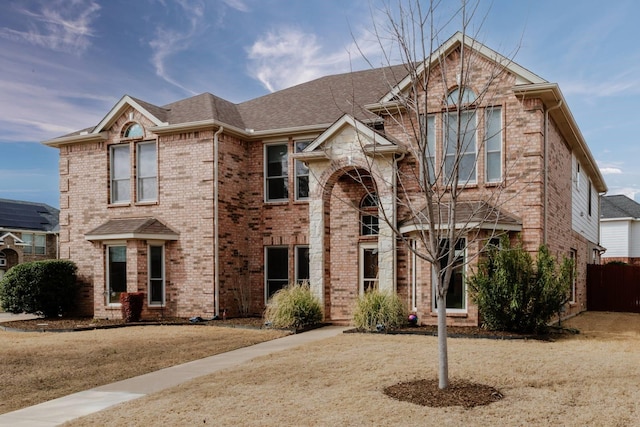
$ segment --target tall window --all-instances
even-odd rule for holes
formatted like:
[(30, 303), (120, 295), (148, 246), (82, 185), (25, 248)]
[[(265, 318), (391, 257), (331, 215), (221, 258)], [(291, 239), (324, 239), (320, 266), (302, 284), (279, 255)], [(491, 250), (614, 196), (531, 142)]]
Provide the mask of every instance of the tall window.
[(295, 250), (296, 276), (296, 282), (299, 283), (308, 282), (310, 278), (309, 259), (309, 246), (296, 246)]
[(265, 188), (267, 201), (279, 201), (288, 199), (288, 163), (287, 144), (279, 144), (277, 145), (269, 145), (265, 146), (266, 172), (266, 181)]
[[(454, 248), (451, 248), (448, 239), (443, 239), (440, 244), (444, 248), (449, 250), (454, 249), (454, 254), (453, 269), (446, 297), (446, 306), (447, 310), (458, 311), (462, 311), (466, 310), (466, 295), (465, 276), (464, 272), (465, 268), (465, 239), (461, 239), (457, 241)], [(433, 277), (433, 290), (434, 300), (433, 308), (437, 309), (436, 299), (437, 283), (438, 277)], [(445, 268), (447, 264), (447, 256), (439, 261), (441, 270)]]
[(379, 225), (378, 210), (379, 202), (376, 194), (370, 193), (363, 197), (360, 204), (360, 225), (361, 230), (360, 234), (363, 236), (378, 235), (379, 231)]
[(287, 285), (289, 281), (288, 270), (288, 247), (268, 247), (265, 249), (266, 283), (266, 299), (270, 298), (275, 292)]
[(160, 245), (150, 245), (148, 253), (149, 297), (149, 305), (164, 305), (165, 303), (164, 253), (164, 246)]
[(378, 288), (378, 251), (377, 244), (373, 243), (365, 243), (360, 246), (360, 260), (359, 264), (360, 270), (360, 292), (363, 293), (374, 290)]
[(424, 128), (426, 133), (425, 140), (426, 138), (425, 157), (425, 169), (427, 169), (428, 177), (428, 184), (435, 184), (436, 170), (436, 145), (435, 122), (435, 114), (430, 114), (426, 116), (426, 121), (424, 124)]
[(146, 142), (137, 144), (137, 200), (142, 202), (149, 201), (157, 201), (157, 148), (155, 142)]
[[(309, 195), (309, 168), (305, 164), (305, 163), (297, 159), (295, 163), (296, 185), (296, 200), (301, 200), (308, 199)], [(297, 153), (302, 151), (309, 145), (311, 141), (295, 141), (295, 150)]]
[(111, 203), (123, 203), (130, 202), (130, 180), (131, 172), (130, 149), (129, 144), (117, 145), (111, 146)]
[(446, 181), (449, 183), (453, 182), (453, 173), (457, 167), (459, 184), (476, 183), (476, 111), (458, 111), (445, 114), (444, 138), (445, 170)]
[(500, 107), (490, 107), (485, 112), (485, 130), (486, 170), (486, 182), (499, 182), (502, 178), (502, 116)]
[(115, 304), (120, 303), (120, 295), (122, 292), (126, 292), (127, 287), (126, 268), (126, 246), (107, 246), (107, 304)]

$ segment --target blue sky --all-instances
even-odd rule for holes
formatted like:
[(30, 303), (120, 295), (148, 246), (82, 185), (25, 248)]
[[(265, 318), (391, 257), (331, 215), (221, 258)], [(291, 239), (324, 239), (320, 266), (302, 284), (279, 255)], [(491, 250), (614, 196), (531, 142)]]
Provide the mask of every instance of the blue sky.
[[(376, 65), (384, 65), (370, 30), (372, 22), (385, 21), (378, 9), (387, 2), (372, 0), (14, 0), (3, 0), (0, 12), (0, 198), (39, 201), (58, 207), (58, 150), (41, 145), (42, 141), (97, 124), (125, 93), (160, 106), (206, 91), (234, 102), (241, 102), (324, 75), (368, 68), (355, 46), (354, 39)], [(640, 50), (637, 45), (637, 18), (640, 14), (640, 1), (618, 0), (604, 4), (599, 0), (495, 0), (481, 1), (471, 30), (477, 39), (545, 79), (559, 84), (606, 180), (610, 194), (625, 194), (640, 201), (640, 146), (636, 132), (636, 99), (640, 91)], [(443, 0), (439, 19), (443, 41), (459, 28), (454, 23), (444, 25), (460, 1)]]

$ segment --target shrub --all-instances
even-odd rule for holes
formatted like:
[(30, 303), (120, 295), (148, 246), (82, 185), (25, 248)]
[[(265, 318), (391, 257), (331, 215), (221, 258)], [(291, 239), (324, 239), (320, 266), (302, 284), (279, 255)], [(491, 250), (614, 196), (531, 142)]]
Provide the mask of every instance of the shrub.
[(77, 267), (73, 262), (66, 260), (46, 260), (25, 263), (17, 265), (10, 269), (0, 281), (0, 299), (3, 309), (12, 313), (28, 313), (40, 315), (47, 317), (55, 317), (72, 311), (75, 306), (75, 299), (77, 288), (76, 275)]
[(508, 239), (502, 239), (502, 249), (492, 248), (489, 252), (487, 259), (481, 262), (478, 273), (472, 276), (469, 281), (471, 298), (478, 306), (484, 327), (494, 330), (504, 330), (527, 333), (541, 333), (546, 331), (551, 318), (561, 310), (568, 298), (573, 262), (565, 257), (560, 269), (546, 246), (542, 245), (539, 250), (535, 268), (531, 255), (523, 249), (521, 244), (514, 248), (510, 247)]
[(378, 290), (374, 290), (366, 292), (358, 298), (353, 315), (353, 321), (356, 328), (368, 331), (379, 331), (397, 328), (403, 326), (407, 323), (407, 311), (399, 297), (394, 292), (382, 292)]
[(120, 295), (121, 310), (123, 319), (126, 322), (136, 322), (140, 321), (141, 317), (142, 310), (144, 302), (144, 293), (140, 292), (134, 293), (130, 293), (122, 292)]
[(275, 328), (300, 328), (321, 322), (323, 318), (322, 306), (318, 298), (313, 295), (307, 283), (297, 284), (293, 283), (277, 291), (268, 302), (264, 315), (265, 321)]

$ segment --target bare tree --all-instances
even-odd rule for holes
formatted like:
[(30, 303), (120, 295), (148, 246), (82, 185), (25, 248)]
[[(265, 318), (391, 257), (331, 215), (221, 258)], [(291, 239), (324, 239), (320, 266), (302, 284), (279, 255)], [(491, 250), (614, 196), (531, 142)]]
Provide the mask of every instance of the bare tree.
[[(389, 78), (390, 95), (374, 107), (385, 120), (385, 127), (393, 128), (393, 136), (406, 150), (414, 162), (405, 162), (396, 169), (395, 207), (391, 210), (381, 205), (379, 211), (380, 218), (391, 230), (396, 239), (418, 257), (431, 265), (438, 319), (439, 387), (445, 388), (449, 386), (447, 336), (447, 296), (452, 278), (479, 254), (488, 241), (504, 232), (497, 224), (518, 222), (502, 210), (501, 206), (522, 191), (522, 187), (508, 188), (514, 182), (503, 179), (509, 172), (502, 161), (483, 160), (483, 169), (499, 178), (486, 186), (476, 178), (480, 157), (477, 153), (490, 152), (495, 144), (502, 145), (503, 113), (498, 98), (503, 95), (504, 81), (510, 60), (482, 46), (467, 34), (473, 23), (484, 20), (477, 16), (479, 2), (470, 5), (464, 0), (447, 23), (460, 19), (458, 38), (462, 41), (444, 49), (440, 43), (442, 27), (436, 25), (436, 9), (441, 5), (438, 0), (427, 2), (417, 1), (399, 1), (396, 9), (387, 4), (384, 10), (384, 24), (374, 23), (374, 32), (388, 64), (399, 62), (405, 65), (406, 77), (396, 86), (397, 78)], [(352, 176), (369, 191), (373, 191), (367, 175), (376, 176), (377, 163), (370, 159), (366, 172), (355, 171)], [(465, 257), (460, 256), (471, 247), (476, 248)], [(362, 139), (363, 147), (371, 142)]]

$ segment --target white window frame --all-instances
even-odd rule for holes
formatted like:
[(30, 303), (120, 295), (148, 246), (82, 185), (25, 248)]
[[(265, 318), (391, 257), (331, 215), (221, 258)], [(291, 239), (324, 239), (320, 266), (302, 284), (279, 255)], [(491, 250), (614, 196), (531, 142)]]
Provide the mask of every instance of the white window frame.
[[(447, 169), (447, 158), (458, 155), (463, 157), (473, 155), (474, 159), (473, 164), (473, 173), (468, 176), (459, 176), (463, 172), (459, 167), (458, 172), (458, 186), (473, 185), (477, 184), (478, 180), (478, 128), (478, 111), (475, 109), (465, 109), (463, 110), (453, 110), (444, 113), (443, 122), (443, 142), (442, 140), (443, 151), (442, 149), (444, 172), (443, 177), (446, 183), (453, 182), (453, 178)], [(459, 120), (463, 120), (463, 116), (468, 114), (473, 115), (473, 122), (474, 126), (473, 133), (473, 151), (466, 151), (465, 145), (461, 148), (465, 151), (457, 153), (448, 154), (448, 143), (449, 121), (452, 116)], [(465, 119), (465, 124), (460, 126), (464, 132), (471, 120)], [(456, 142), (458, 138), (456, 135)]]
[[(296, 283), (303, 283), (301, 282), (306, 281), (308, 282), (310, 278), (300, 278), (299, 273), (299, 261), (300, 255), (299, 251), (303, 249), (307, 249), (307, 255), (309, 250), (309, 245), (297, 245), (295, 246), (294, 247), (294, 251), (295, 273), (295, 277)], [(306, 268), (308, 269), (310, 274), (310, 265)]]
[(418, 296), (417, 294), (418, 290), (417, 281), (417, 272), (418, 258), (416, 253), (417, 249), (417, 239), (411, 239), (409, 244), (413, 250), (411, 250), (411, 258), (410, 256), (411, 264), (411, 289), (410, 302), (412, 309), (412, 311), (417, 312), (417, 307)]
[(578, 253), (576, 249), (572, 248), (570, 250), (570, 258), (573, 262), (572, 270), (571, 274), (570, 291), (569, 304), (575, 304), (577, 300), (576, 296), (577, 290), (577, 265)]
[[(485, 109), (485, 125), (484, 129), (485, 133), (485, 144), (484, 142), (485, 150), (485, 181), (488, 183), (500, 183), (503, 179), (504, 152), (503, 135), (503, 124), (502, 106), (493, 106)], [(489, 179), (489, 155), (494, 153), (499, 153), (499, 177), (496, 179)], [(498, 131), (492, 135), (488, 135), (489, 129), (489, 123), (494, 113), (500, 119)], [(489, 150), (489, 141), (494, 137), (499, 140), (499, 150)]]
[[(299, 186), (300, 178), (307, 177), (307, 191), (309, 191), (309, 168), (303, 162), (299, 160), (295, 160), (294, 164), (295, 184), (295, 201), (305, 201), (309, 199), (309, 194), (305, 197), (301, 197), (299, 194)], [(300, 140), (298, 141), (294, 141), (294, 151), (297, 153), (302, 152), (313, 141), (309, 140)], [(302, 166), (307, 173), (299, 173), (298, 166)]]
[[(422, 125), (426, 133), (425, 138), (425, 149), (423, 162), (421, 170), (422, 178), (428, 173), (427, 180), (427, 184), (434, 185), (439, 174), (436, 173), (437, 168), (436, 155), (437, 146), (436, 129), (436, 118), (438, 114), (433, 113), (431, 114), (421, 115), (420, 120), (423, 120)], [(431, 166), (427, 169), (427, 165)]]
[[(379, 289), (379, 270), (378, 275), (375, 279), (369, 278), (364, 278), (364, 254), (366, 250), (371, 250), (378, 251), (378, 242), (369, 242), (367, 243), (361, 243), (359, 246), (359, 256), (358, 258), (359, 272), (358, 276), (359, 280), (359, 295), (364, 295), (364, 284), (365, 280), (375, 282), (374, 289)], [(378, 260), (378, 266), (379, 264), (379, 258)], [(379, 257), (379, 253), (377, 252)]]
[[(158, 199), (158, 149), (156, 141), (144, 141), (136, 144), (136, 198), (137, 202), (156, 202)], [(154, 146), (154, 156), (153, 163), (154, 167), (153, 174), (143, 174), (143, 170), (141, 161), (142, 157), (141, 148), (145, 146)], [(148, 180), (153, 180), (154, 184), (154, 192), (153, 197), (143, 197), (144, 182)]]
[[(268, 254), (270, 249), (287, 249), (287, 263), (286, 267), (287, 271), (287, 277), (286, 282), (283, 287), (289, 284), (290, 280), (289, 271), (289, 258), (290, 256), (289, 251), (289, 247), (285, 245), (275, 245), (271, 246), (264, 246), (264, 292), (265, 303), (270, 299), (269, 290), (269, 256)], [(270, 279), (273, 280), (284, 280), (282, 279)]]
[[(131, 151), (130, 144), (120, 144), (116, 145), (111, 145), (109, 150), (110, 160), (110, 204), (129, 204), (131, 200)], [(125, 166), (128, 173), (127, 177), (115, 177), (116, 170), (115, 151), (123, 151), (127, 150), (127, 158), (128, 164)], [(117, 183), (126, 181), (128, 188), (128, 199), (117, 199)]]
[(127, 259), (127, 246), (126, 242), (113, 242), (108, 245), (105, 245), (105, 256), (106, 261), (105, 276), (106, 280), (105, 287), (105, 305), (113, 307), (117, 307), (121, 306), (120, 301), (111, 303), (111, 294), (110, 261), (110, 252), (109, 248), (114, 247), (125, 247), (125, 291), (126, 293), (127, 277), (126, 265), (128, 264)]
[[(275, 203), (289, 201), (289, 152), (289, 147), (287, 142), (278, 142), (274, 143), (265, 144), (263, 153), (264, 165), (264, 201), (268, 203)], [(274, 147), (277, 146), (284, 146), (286, 149), (286, 164), (283, 169), (284, 175), (273, 176), (269, 176), (268, 169), (269, 164), (268, 151), (270, 147)], [(285, 188), (284, 188), (286, 195), (284, 198), (269, 198), (269, 179), (283, 179)]]
[[(463, 299), (464, 303), (462, 308), (446, 308), (446, 314), (455, 314), (457, 313), (464, 314), (468, 313), (468, 304), (469, 298), (468, 294), (467, 273), (467, 251), (466, 240), (465, 238), (461, 238), (464, 242), (462, 250), (456, 250), (456, 257), (462, 255), (462, 285)], [(437, 312), (436, 300), (437, 296), (437, 279), (434, 268), (432, 268), (432, 305), (431, 303), (433, 312)]]
[(23, 243), (23, 254), (28, 255), (33, 255), (34, 253), (34, 239), (35, 241), (34, 233), (22, 233), (21, 235), (21, 239)]
[[(149, 242), (147, 249), (148, 266), (147, 273), (148, 278), (147, 282), (148, 290), (148, 305), (152, 307), (164, 307), (166, 304), (166, 266), (165, 247), (164, 243)], [(161, 248), (161, 266), (160, 270), (161, 277), (152, 277), (152, 260), (151, 255), (152, 247)], [(161, 280), (161, 285), (162, 297), (160, 302), (152, 300), (152, 281), (156, 281)]]

